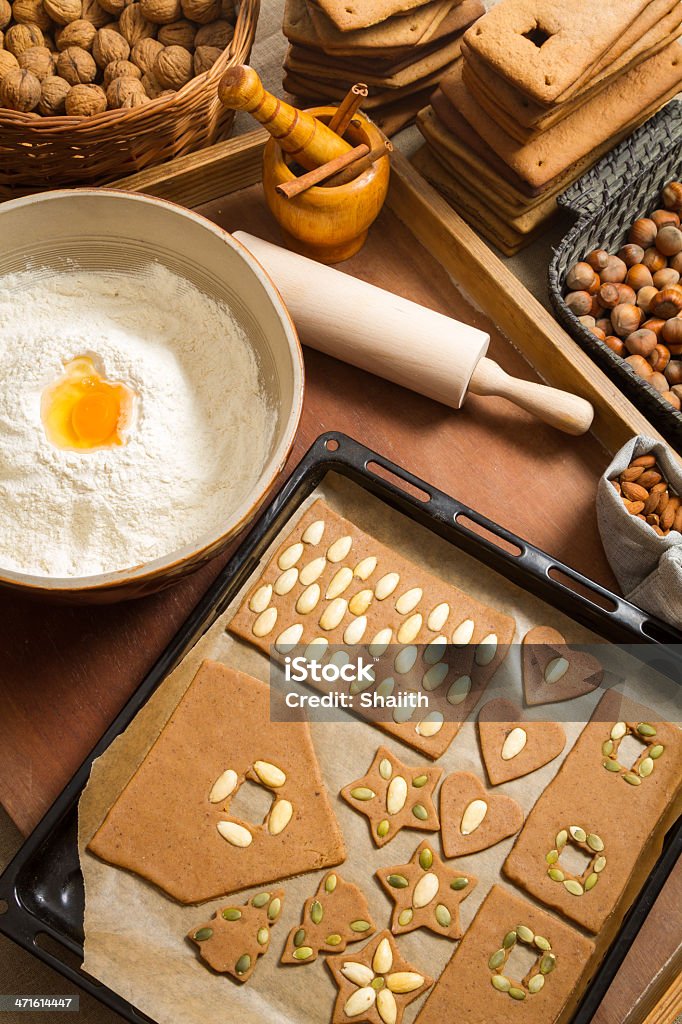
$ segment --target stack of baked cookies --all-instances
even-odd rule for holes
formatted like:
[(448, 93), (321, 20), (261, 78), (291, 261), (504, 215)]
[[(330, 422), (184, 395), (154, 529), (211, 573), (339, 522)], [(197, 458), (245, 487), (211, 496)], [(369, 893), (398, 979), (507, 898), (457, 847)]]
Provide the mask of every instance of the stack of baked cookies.
[(528, 243), (556, 210), (556, 196), (677, 92), (682, 82), (682, 47), (679, 40), (682, 11), (680, 0), (602, 0), (598, 5), (586, 0), (501, 0), (466, 33), (462, 45), (463, 59), (443, 80), (417, 121), (430, 149), (417, 153), (416, 164), (470, 222), (505, 253), (512, 254)]
[(369, 87), (369, 96), (362, 106), (387, 134), (392, 134), (411, 121), (427, 101), (436, 84), (461, 61), (461, 43), (464, 30), (485, 12), (482, 0), (353, 0), (286, 0), (284, 31), (290, 43), (285, 65), (284, 87), (296, 96), (310, 100), (337, 103), (354, 83), (361, 81)]

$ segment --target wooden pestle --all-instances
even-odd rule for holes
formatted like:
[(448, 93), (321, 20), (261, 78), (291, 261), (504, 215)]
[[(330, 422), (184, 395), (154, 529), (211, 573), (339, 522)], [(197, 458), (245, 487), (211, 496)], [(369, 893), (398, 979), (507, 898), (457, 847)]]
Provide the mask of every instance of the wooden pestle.
[(283, 150), (292, 156), (296, 162), (308, 170), (312, 170), (350, 151), (353, 147), (313, 115), (299, 110), (265, 90), (257, 72), (249, 66), (241, 65), (227, 69), (219, 84), (219, 98), (223, 105), (229, 109), (247, 111), (267, 129)]

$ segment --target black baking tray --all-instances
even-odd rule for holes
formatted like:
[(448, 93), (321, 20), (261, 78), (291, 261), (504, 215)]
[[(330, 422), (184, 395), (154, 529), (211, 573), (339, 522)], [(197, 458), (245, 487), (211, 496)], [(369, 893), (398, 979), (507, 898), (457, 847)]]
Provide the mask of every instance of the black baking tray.
[[(77, 852), (77, 806), (93, 762), (129, 724), (163, 680), (222, 613), (257, 566), (263, 553), (302, 503), (330, 472), (342, 475), (418, 523), (613, 643), (682, 644), (682, 634), (650, 616), (381, 456), (344, 435), (332, 432), (320, 436), (273, 500), (264, 509), (242, 544), (136, 691), (0, 877), (0, 931), (133, 1024), (151, 1021), (131, 1004), (78, 968), (82, 960), (84, 893)], [(645, 884), (574, 1017), (572, 1024), (589, 1024), (682, 850), (682, 819), (668, 833), (660, 859)], [(476, 524), (487, 536), (474, 532), (466, 523)], [(549, 574), (558, 572), (577, 589)]]

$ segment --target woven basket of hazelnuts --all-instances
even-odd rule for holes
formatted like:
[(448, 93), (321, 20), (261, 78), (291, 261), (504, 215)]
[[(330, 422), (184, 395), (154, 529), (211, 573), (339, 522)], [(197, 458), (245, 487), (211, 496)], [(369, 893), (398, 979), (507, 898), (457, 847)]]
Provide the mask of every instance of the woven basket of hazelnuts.
[(569, 332), (669, 441), (682, 451), (682, 183), (679, 179), (682, 166), (682, 103), (674, 100), (567, 191), (560, 204), (579, 215), (576, 224), (557, 249), (550, 271), (550, 293), (557, 316)]
[(218, 101), (218, 83), (227, 66), (248, 62), (258, 20), (260, 0), (13, 0), (0, 0), (0, 197), (8, 198), (21, 192), (67, 185), (104, 183), (229, 137), (235, 116)]

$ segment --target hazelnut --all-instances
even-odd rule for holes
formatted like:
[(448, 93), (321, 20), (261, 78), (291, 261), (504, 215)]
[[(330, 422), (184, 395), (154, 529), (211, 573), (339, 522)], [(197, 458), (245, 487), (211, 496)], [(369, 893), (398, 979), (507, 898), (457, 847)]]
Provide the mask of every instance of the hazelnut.
[(578, 317), (579, 322), (590, 332), (596, 327), (596, 321), (594, 317), (590, 315), (585, 315)]
[(71, 85), (94, 83), (97, 75), (97, 67), (91, 54), (79, 47), (70, 47), (59, 54), (57, 61), (57, 73)]
[(182, 9), (180, 0), (140, 0), (140, 7), (144, 16), (147, 20), (156, 24), (169, 24), (177, 21), (183, 17)]
[(579, 262), (572, 267), (568, 272), (566, 276), (566, 285), (569, 291), (573, 291), (588, 290), (593, 284), (596, 276), (594, 271), (590, 265), (584, 262)]
[[(197, 46), (194, 53), (194, 59), (193, 64), (194, 70), (194, 74), (198, 76), (210, 70), (218, 59), (222, 56), (224, 51), (221, 47), (207, 46)], [(588, 291), (590, 295), (594, 295), (595, 291), (600, 286), (599, 275), (595, 275), (595, 279)]]
[(678, 360), (674, 360), (669, 362), (664, 371), (666, 379), (671, 387), (682, 385), (682, 361)]
[(664, 372), (670, 361), (670, 353), (666, 346), (659, 344), (658, 343), (647, 358), (654, 370), (660, 372)]
[(82, 18), (82, 7), (81, 0), (43, 0), (45, 10), (53, 21), (60, 25), (65, 25)]
[(151, 74), (156, 60), (159, 55), (164, 49), (164, 45), (157, 40), (149, 38), (145, 38), (136, 43), (132, 48), (131, 55), (132, 62), (137, 65), (144, 74)]
[[(596, 295), (601, 287), (601, 280), (599, 274), (595, 273), (593, 283), (586, 289), (590, 295)], [(224, 52), (220, 48), (210, 47), (202, 49), (207, 49), (212, 51), (218, 49), (219, 56)]]
[(34, 110), (39, 103), (41, 92), (40, 80), (30, 71), (17, 68), (8, 72), (0, 82), (0, 106), (12, 110), (26, 113)]
[(682, 404), (679, 397), (675, 392), (671, 391), (663, 392), (661, 396), (664, 399), (678, 411), (682, 408)]
[(625, 338), (625, 346), (630, 354), (635, 355), (640, 355), (647, 357), (652, 353), (656, 346), (657, 342), (657, 337), (653, 332), (643, 329), (639, 329)]
[(666, 321), (661, 331), (661, 336), (667, 345), (682, 345), (682, 318), (676, 317)]
[(8, 0), (0, 0), (0, 31), (5, 29), (12, 19), (12, 7)]
[(603, 331), (605, 335), (609, 335), (611, 331), (611, 323), (610, 318), (597, 318), (595, 327)]
[(97, 0), (82, 0), (82, 19), (88, 21), (97, 29), (104, 27), (111, 22), (111, 18), (109, 12), (104, 10)]
[(678, 398), (682, 398), (682, 385), (674, 385), (671, 389), (671, 390)]
[(649, 247), (645, 252), (642, 263), (651, 271), (652, 275), (658, 271), (667, 267), (667, 258), (654, 247)]
[(654, 373), (648, 361), (643, 356), (637, 355), (630, 355), (625, 358), (624, 362), (630, 365), (634, 372), (639, 376), (648, 379)]
[(617, 255), (625, 263), (628, 268), (630, 268), (637, 264), (640, 264), (644, 254), (644, 249), (640, 246), (629, 243), (621, 248)]
[(661, 196), (663, 205), (666, 209), (671, 210), (679, 214), (682, 213), (682, 183), (676, 181), (672, 181), (663, 188)]
[(115, 61), (108, 65), (104, 71), (103, 79), (105, 91), (113, 80), (119, 77), (124, 77), (133, 78), (139, 80), (142, 76), (140, 69), (130, 61)]
[(645, 313), (649, 312), (651, 301), (657, 293), (657, 289), (653, 286), (646, 286), (638, 291), (637, 296), (637, 304)]
[(97, 84), (77, 84), (71, 88), (67, 95), (65, 105), (67, 114), (71, 116), (88, 117), (104, 112), (107, 107), (106, 94)]
[(655, 287), (661, 290), (667, 287), (671, 287), (679, 283), (680, 275), (677, 271), (671, 268), (666, 268), (654, 274), (653, 283)]
[(613, 283), (602, 284), (599, 290), (599, 301), (604, 309), (611, 309), (619, 303), (620, 299), (620, 293), (617, 285)]
[(55, 116), (65, 114), (65, 103), (66, 97), (71, 87), (69, 83), (64, 79), (58, 76), (50, 76), (43, 80), (41, 86), (41, 95), (38, 107), (39, 112), (46, 116)]
[(652, 318), (645, 321), (642, 325), (642, 329), (650, 330), (658, 337), (661, 335), (662, 329), (666, 322), (666, 321), (660, 319)]
[(606, 345), (617, 355), (623, 357), (625, 356), (627, 351), (625, 348), (624, 342), (619, 338), (612, 335), (607, 335), (604, 340)]
[(601, 279), (603, 283), (609, 282), (618, 283), (624, 282), (626, 277), (628, 268), (624, 262), (618, 256), (610, 256), (607, 265), (601, 272)]
[(606, 337), (606, 333), (602, 330), (596, 326), (592, 330), (592, 334), (600, 340), (605, 342)]
[(654, 317), (666, 320), (676, 317), (682, 310), (682, 287), (677, 285), (663, 289), (658, 292), (651, 301), (650, 308), (650, 312)]
[(642, 313), (640, 308), (632, 304), (624, 303), (616, 306), (612, 311), (611, 316), (611, 320), (614, 333), (621, 337), (626, 338), (633, 333), (638, 330), (642, 319)]
[(54, 74), (54, 59), (49, 50), (45, 47), (36, 47), (24, 51), (17, 57), (20, 68), (30, 71), (41, 81)]
[(673, 211), (662, 209), (660, 209), (653, 212), (650, 219), (654, 222), (659, 230), (666, 225), (680, 226), (680, 217)]
[(568, 292), (564, 300), (569, 309), (578, 317), (590, 313), (592, 306), (592, 297), (585, 291)]
[(72, 46), (75, 46), (85, 50), (90, 51), (92, 47), (96, 33), (95, 26), (90, 22), (83, 19), (78, 19), (63, 28), (59, 33), (56, 40), (57, 50), (62, 51)]
[(147, 20), (143, 15), (140, 3), (133, 3), (124, 9), (118, 22), (119, 30), (131, 47), (137, 42), (144, 38), (150, 38), (156, 36), (156, 26)]
[(682, 251), (682, 232), (680, 228), (671, 224), (667, 224), (660, 229), (657, 235), (655, 246), (664, 256), (672, 256), (676, 255)]
[[(203, 25), (197, 30), (194, 42), (195, 47), (210, 46), (219, 47), (222, 51), (230, 44), (234, 35), (234, 26), (225, 20), (218, 20), (212, 23)], [(608, 260), (608, 253), (604, 250), (596, 250), (587, 257), (586, 261), (597, 274), (605, 266)]]
[(182, 10), (184, 17), (192, 21), (202, 24), (207, 24), (215, 21), (221, 18), (221, 10), (220, 3), (215, 0), (181, 0), (182, 4)]
[(163, 49), (157, 57), (152, 70), (153, 75), (163, 88), (179, 89), (193, 78), (193, 63), (191, 54), (181, 46), (171, 46)]
[(52, 21), (43, 4), (42, 0), (14, 0), (11, 9), (13, 20), (17, 23), (24, 23), (35, 24), (44, 32), (50, 31), (52, 25)]
[(149, 99), (140, 80), (130, 77), (118, 77), (111, 82), (106, 92), (107, 101), (110, 108), (115, 109), (128, 109), (149, 103)]
[(656, 224), (648, 218), (639, 218), (631, 226), (628, 236), (628, 242), (635, 244), (646, 250), (648, 248), (654, 245), (658, 230)]
[(167, 25), (163, 25), (158, 29), (157, 38), (164, 46), (179, 45), (184, 47), (189, 50), (194, 50), (195, 26), (185, 19), (181, 19)]
[(591, 303), (589, 312), (596, 320), (600, 318), (604, 312), (604, 309), (600, 303), (597, 295), (590, 295)]
[(629, 268), (626, 278), (626, 283), (632, 287), (637, 292), (644, 287), (650, 287), (654, 284), (651, 272), (648, 268), (641, 263), (636, 263)]
[(2, 80), (7, 73), (20, 67), (17, 59), (13, 54), (6, 50), (0, 48), (0, 80)]
[(677, 271), (682, 276), (682, 252), (668, 259), (668, 267)]
[(618, 304), (628, 303), (631, 304), (636, 304), (636, 294), (633, 288), (624, 283), (618, 283), (616, 286), (619, 297)]
[(97, 33), (92, 46), (92, 54), (98, 66), (103, 69), (111, 62), (119, 60), (127, 60), (130, 54), (130, 47), (126, 39), (117, 32), (109, 28), (101, 28)]
[(38, 26), (34, 24), (16, 24), (7, 29), (4, 40), (4, 48), (17, 57), (25, 50), (44, 45), (44, 37), (42, 32)]
[(648, 383), (660, 393), (663, 393), (669, 391), (669, 386), (665, 376), (661, 372), (654, 371), (648, 379)]

